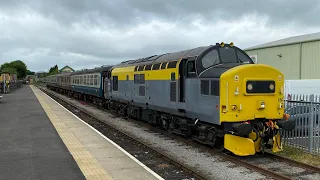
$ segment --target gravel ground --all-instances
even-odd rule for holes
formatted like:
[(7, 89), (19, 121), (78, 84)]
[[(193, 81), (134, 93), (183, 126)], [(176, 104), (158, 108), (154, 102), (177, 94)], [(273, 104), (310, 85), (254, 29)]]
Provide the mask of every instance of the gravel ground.
[(320, 179), (320, 174), (318, 173), (311, 172), (299, 167), (283, 162), (266, 157), (258, 157), (252, 156), (254, 157), (247, 157), (246, 160), (247, 161), (263, 168), (276, 171), (284, 175), (292, 178), (293, 179), (315, 180), (316, 180)]
[(56, 93), (55, 94), (67, 100), (81, 109), (86, 111), (93, 115), (97, 118), (101, 119), (114, 126), (139, 139), (155, 148), (159, 149), (168, 156), (174, 157), (175, 160), (183, 164), (196, 170), (204, 173), (211, 179), (244, 179), (248, 180), (265, 179), (270, 179), (265, 176), (259, 173), (243, 167), (237, 165), (231, 162), (226, 161), (218, 156), (214, 156), (208, 153), (199, 151), (200, 150), (192, 146), (187, 145), (174, 139), (170, 139), (165, 136), (161, 136), (157, 133), (152, 133), (148, 132), (148, 129), (126, 120), (125, 119), (116, 117), (109, 113), (70, 98), (66, 98), (66, 97)]

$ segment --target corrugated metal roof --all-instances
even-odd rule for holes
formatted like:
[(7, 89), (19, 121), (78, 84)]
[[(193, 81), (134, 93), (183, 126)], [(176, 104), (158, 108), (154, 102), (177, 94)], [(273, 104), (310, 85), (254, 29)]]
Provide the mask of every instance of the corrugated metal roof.
[(287, 38), (282, 39), (275, 41), (263, 44), (244, 49), (245, 51), (259, 49), (272, 47), (286, 45), (295, 44), (305, 42), (320, 40), (320, 32), (318, 32), (316, 33), (309, 34), (303, 35), (295, 36)]

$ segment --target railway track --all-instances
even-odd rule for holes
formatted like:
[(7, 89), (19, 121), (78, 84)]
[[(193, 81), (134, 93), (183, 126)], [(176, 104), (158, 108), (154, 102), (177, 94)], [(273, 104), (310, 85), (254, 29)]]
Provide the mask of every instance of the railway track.
[[(149, 131), (155, 133), (159, 133), (168, 137), (173, 138), (185, 143), (185, 144), (193, 146), (209, 153), (216, 156), (218, 155), (227, 161), (229, 161), (239, 166), (247, 168), (260, 173), (264, 175), (268, 178), (279, 179), (320, 179), (320, 168), (305, 164), (282, 157), (270, 153), (266, 153), (263, 155), (258, 155), (247, 157), (240, 157), (236, 156), (226, 153), (224, 153), (216, 149), (211, 148), (188, 139), (186, 139), (178, 135), (172, 134), (157, 127), (152, 126), (147, 123), (130, 119), (128, 120), (135, 123), (140, 126), (148, 127)], [(198, 179), (208, 179), (201, 172), (195, 171), (191, 168), (180, 163), (173, 158), (168, 156), (147, 144), (141, 142), (137, 139), (118, 129), (109, 125), (105, 125), (114, 129), (119, 133), (121, 133), (128, 138), (138, 142), (147, 148), (149, 148), (153, 151), (157, 153), (171, 163), (187, 172), (192, 175)], [(74, 106), (74, 105), (65, 100), (64, 100), (57, 96), (49, 90), (49, 91), (45, 88), (39, 87), (42, 91), (64, 102), (70, 106)], [(106, 111), (106, 110), (91, 103), (90, 105), (100, 109)], [(97, 118), (93, 118), (97, 121), (103, 123), (107, 123)], [(88, 112), (82, 111), (88, 116), (93, 116)]]
[[(156, 149), (134, 137), (133, 137), (126, 133), (111, 125), (107, 124), (103, 121), (91, 115), (91, 114), (76, 107), (72, 104), (65, 100), (57, 96), (53, 93), (42, 87), (37, 87), (41, 90), (69, 110), (74, 113), (86, 122), (92, 126), (105, 135), (108, 131), (108, 135), (107, 137), (113, 140), (118, 144), (131, 153), (133, 152), (136, 154), (142, 154), (146, 152), (149, 154), (154, 153), (150, 156), (160, 156), (155, 158), (157, 162), (151, 163), (151, 165), (158, 165), (162, 168), (166, 168), (165, 172), (155, 168), (151, 167), (150, 168), (163, 177), (168, 177), (164, 179), (178, 179), (178, 178), (186, 180), (190, 179), (191, 180), (207, 180), (208, 178), (198, 172), (195, 171), (174, 160), (174, 159), (166, 155), (160, 151)], [(150, 165), (150, 160), (145, 159), (141, 162), (146, 162)], [(134, 144), (135, 147), (129, 148), (128, 145), (130, 143)], [(165, 161), (159, 159), (159, 157), (163, 158)], [(167, 164), (171, 164), (171, 167), (168, 167)], [(109, 136), (115, 136), (112, 138)], [(132, 142), (128, 142), (129, 139)], [(175, 169), (173, 170), (167, 170), (169, 169)], [(142, 153), (136, 152), (141, 151)], [(121, 145), (126, 145), (124, 147)], [(183, 171), (182, 173), (181, 168)]]

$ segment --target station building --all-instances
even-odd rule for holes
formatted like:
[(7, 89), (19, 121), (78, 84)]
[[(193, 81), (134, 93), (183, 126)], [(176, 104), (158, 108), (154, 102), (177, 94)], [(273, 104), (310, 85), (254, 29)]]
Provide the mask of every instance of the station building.
[(259, 45), (245, 49), (244, 50), (256, 63), (261, 64), (265, 64), (270, 65), (278, 69), (283, 72), (286, 80), (309, 79), (320, 79), (320, 32), (315, 33), (297, 36), (287, 38)]

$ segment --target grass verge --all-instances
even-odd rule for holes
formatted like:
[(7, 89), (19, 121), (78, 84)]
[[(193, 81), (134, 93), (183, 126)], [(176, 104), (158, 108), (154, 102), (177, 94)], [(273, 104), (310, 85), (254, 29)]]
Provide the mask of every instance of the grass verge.
[(309, 164), (315, 166), (320, 167), (320, 155), (316, 155), (308, 153), (309, 152), (305, 152), (302, 150), (291, 146), (285, 145), (283, 147), (283, 151), (278, 153), (273, 153), (273, 154), (287, 158), (300, 162), (307, 164)]

